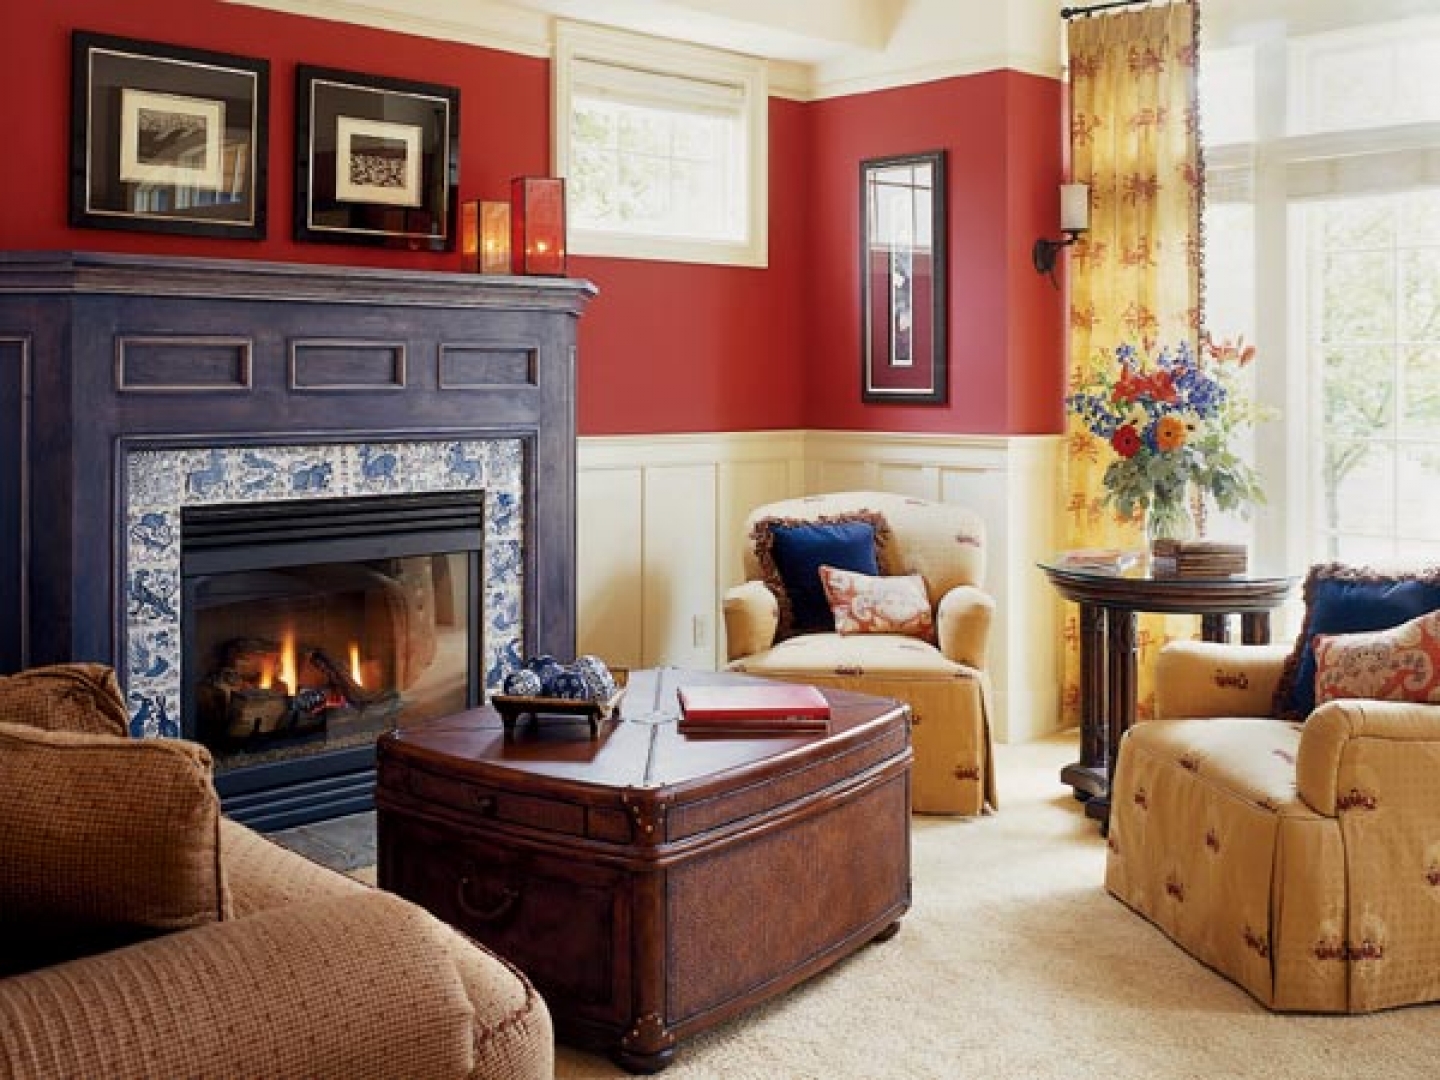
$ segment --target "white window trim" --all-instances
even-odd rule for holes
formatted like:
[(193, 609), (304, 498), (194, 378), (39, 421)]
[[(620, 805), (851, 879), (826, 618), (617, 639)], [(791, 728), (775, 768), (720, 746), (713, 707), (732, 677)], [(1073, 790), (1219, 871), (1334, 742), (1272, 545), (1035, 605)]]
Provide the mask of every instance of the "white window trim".
[(1303, 231), (1292, 229), (1291, 207), (1339, 195), (1403, 191), (1433, 185), (1440, 172), (1440, 125), (1424, 122), (1292, 136), (1281, 135), (1293, 97), (1303, 91), (1304, 81), (1293, 69), (1283, 36), (1258, 44), (1255, 69), (1261, 73), (1256, 98), (1259, 111), (1256, 142), (1206, 146), (1206, 170), (1240, 183), (1235, 193), (1255, 205), (1256, 311), (1255, 343), (1267, 361), (1256, 366), (1257, 399), (1280, 410), (1278, 421), (1257, 427), (1255, 449), (1268, 499), (1255, 515), (1254, 545), (1261, 565), (1304, 566), (1325, 558), (1315, 546), (1314, 511), (1324, 497), (1313, 452), (1321, 422), (1319, 393), (1308, 347), (1308, 329), (1314, 298), (1307, 290), (1294, 291), (1296, 268), (1306, 265)]
[(667, 76), (706, 81), (732, 87), (745, 98), (749, 200), (746, 243), (727, 243), (580, 229), (570, 222), (568, 244), (570, 254), (760, 267), (768, 266), (768, 94), (766, 64), (763, 60), (626, 32), (557, 20), (553, 61), (552, 126), (552, 157), (555, 175), (568, 176), (574, 65), (587, 61)]

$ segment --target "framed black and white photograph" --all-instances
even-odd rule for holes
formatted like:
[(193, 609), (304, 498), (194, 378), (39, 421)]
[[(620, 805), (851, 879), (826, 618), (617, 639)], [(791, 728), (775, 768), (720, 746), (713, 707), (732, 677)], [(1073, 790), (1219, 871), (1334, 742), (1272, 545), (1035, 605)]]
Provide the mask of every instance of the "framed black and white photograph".
[(70, 218), (71, 225), (250, 239), (265, 237), (266, 119), (268, 104), (269, 61), (78, 31), (72, 35), (72, 102)]
[(458, 201), (459, 92), (457, 88), (301, 65), (297, 70), (296, 129), (295, 239), (303, 241), (365, 244), (433, 251), (454, 250)]

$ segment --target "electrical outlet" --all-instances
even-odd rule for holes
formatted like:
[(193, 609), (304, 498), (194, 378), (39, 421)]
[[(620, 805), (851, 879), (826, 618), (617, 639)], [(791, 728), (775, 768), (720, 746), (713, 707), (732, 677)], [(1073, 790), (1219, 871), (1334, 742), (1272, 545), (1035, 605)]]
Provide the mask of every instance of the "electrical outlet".
[(695, 648), (703, 647), (709, 645), (709, 627), (707, 615), (697, 614), (692, 617), (692, 643)]

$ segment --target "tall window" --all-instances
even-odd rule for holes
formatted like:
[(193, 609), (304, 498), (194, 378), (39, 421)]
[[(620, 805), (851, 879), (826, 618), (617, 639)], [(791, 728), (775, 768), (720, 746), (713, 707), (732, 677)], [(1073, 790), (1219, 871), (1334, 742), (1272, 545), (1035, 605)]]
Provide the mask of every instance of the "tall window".
[(1276, 21), (1254, 24), (1243, 43), (1201, 48), (1201, 105), (1207, 168), (1206, 242), (1208, 323), (1217, 331), (1246, 330), (1260, 345), (1259, 393), (1280, 410), (1280, 420), (1259, 432), (1259, 458), (1271, 504), (1261, 516), (1257, 543), (1293, 565), (1332, 559), (1358, 563), (1440, 562), (1440, 19), (1429, 17), (1304, 33)]
[(568, 178), (570, 249), (573, 253), (764, 266), (767, 253), (766, 221), (767, 99), (764, 61), (624, 33), (562, 23), (557, 30), (555, 69), (555, 150), (557, 171)]

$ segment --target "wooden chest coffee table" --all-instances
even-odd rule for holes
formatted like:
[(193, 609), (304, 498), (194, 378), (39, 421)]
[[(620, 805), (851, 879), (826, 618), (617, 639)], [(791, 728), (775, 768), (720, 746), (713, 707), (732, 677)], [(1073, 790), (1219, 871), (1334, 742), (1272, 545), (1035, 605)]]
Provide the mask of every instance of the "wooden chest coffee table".
[(379, 884), (420, 904), (508, 958), (529, 975), (550, 1006), (561, 1039), (607, 1051), (632, 1072), (654, 1072), (669, 1064), (679, 1041), (791, 987), (876, 938), (891, 934), (910, 903), (909, 789), (911, 758), (908, 709), (892, 700), (827, 689), (833, 720), (829, 734), (696, 738), (676, 732), (676, 687), (745, 677), (664, 669), (633, 674), (619, 714), (591, 737), (584, 719), (524, 721), (507, 737), (498, 714), (486, 707), (388, 732), (378, 743)]

